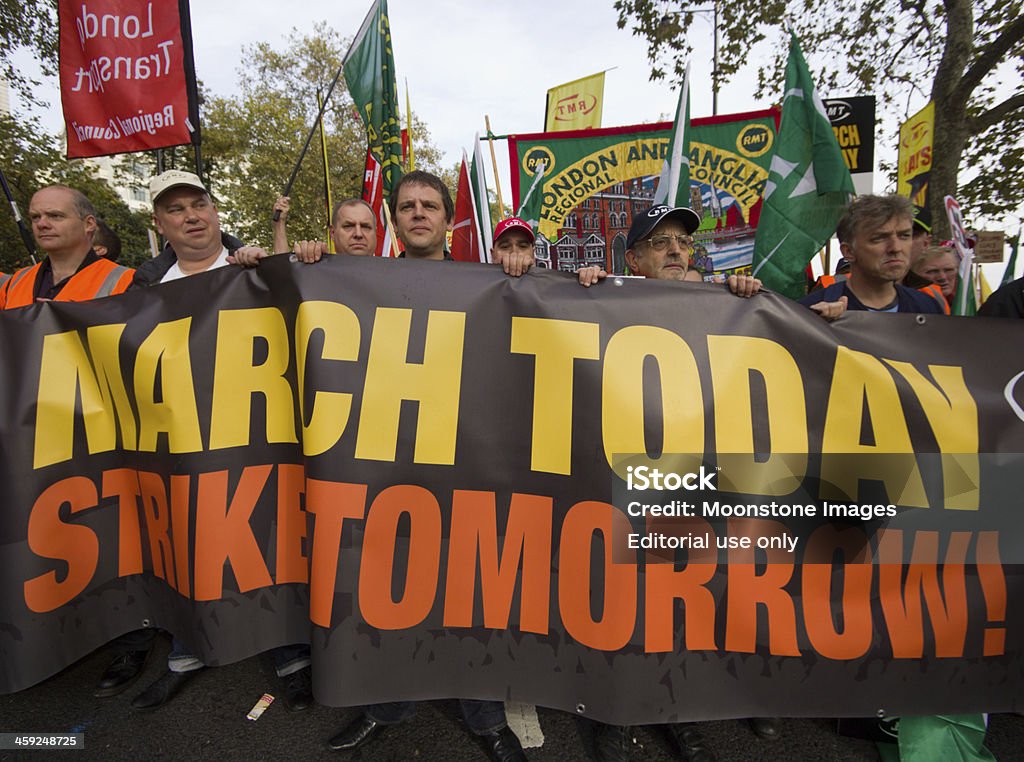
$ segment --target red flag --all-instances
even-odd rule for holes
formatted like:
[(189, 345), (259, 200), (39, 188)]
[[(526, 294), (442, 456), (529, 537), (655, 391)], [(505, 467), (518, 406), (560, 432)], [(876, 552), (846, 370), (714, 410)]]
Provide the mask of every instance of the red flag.
[(187, 1), (158, 3), (147, 0), (91, 0), (88, 5), (70, 0), (59, 0), (60, 81), (69, 159), (131, 152), (189, 143), (198, 124)]
[(390, 229), (386, 223), (384, 208), (385, 201), (384, 196), (383, 177), (380, 164), (368, 148), (364, 174), (363, 199), (370, 205), (373, 210), (377, 224), (377, 244), (375, 256), (393, 256)]
[(480, 237), (473, 192), (470, 180), (467, 158), (464, 151), (457, 191), (452, 238), (452, 258), (459, 261), (474, 262), (486, 262), (488, 257)]

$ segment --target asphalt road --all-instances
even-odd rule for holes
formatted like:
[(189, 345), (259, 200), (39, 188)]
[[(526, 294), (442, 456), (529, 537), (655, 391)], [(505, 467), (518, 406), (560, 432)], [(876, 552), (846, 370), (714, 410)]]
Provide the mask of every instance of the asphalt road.
[[(171, 702), (154, 713), (138, 713), (129, 709), (130, 699), (164, 670), (167, 643), (160, 639), (140, 681), (122, 694), (108, 699), (94, 699), (91, 691), (111, 656), (101, 649), (42, 684), (16, 694), (0, 696), (0, 732), (27, 731), (61, 733), (84, 732), (84, 751), (0, 751), (0, 760), (40, 760), (57, 756), (79, 760), (264, 760), (305, 759), (382, 761), (415, 759), (477, 762), (487, 757), (462, 725), (455, 701), (438, 701), (422, 705), (416, 718), (391, 729), (364, 749), (350, 756), (330, 751), (324, 741), (355, 716), (355, 710), (316, 706), (304, 713), (290, 714), (281, 700), (274, 702), (257, 722), (246, 720), (247, 713), (264, 692), (282, 695), (269, 661), (260, 657), (201, 673)], [(709, 722), (701, 728), (721, 762), (788, 762), (795, 760), (849, 762), (872, 762), (880, 758), (873, 743), (836, 735), (834, 720), (785, 719), (782, 739), (768, 743), (756, 738), (745, 721)], [(593, 727), (588, 721), (560, 712), (538, 709), (543, 745), (526, 749), (530, 760), (558, 762), (592, 759)], [(1024, 760), (1024, 716), (993, 715), (986, 745), (1002, 761)], [(635, 760), (676, 760), (664, 732), (655, 727), (636, 728)]]

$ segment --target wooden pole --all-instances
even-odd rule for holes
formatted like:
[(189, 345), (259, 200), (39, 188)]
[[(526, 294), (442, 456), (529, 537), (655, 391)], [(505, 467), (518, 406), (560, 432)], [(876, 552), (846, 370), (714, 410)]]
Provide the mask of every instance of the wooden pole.
[[(498, 173), (498, 169), (493, 142), (493, 134), (492, 134), (488, 115), (485, 115), (485, 124), (487, 132), (487, 139), (489, 144), (494, 174), (494, 180), (499, 210), (499, 216), (502, 221), (505, 217), (505, 207), (503, 201), (500, 185), (500, 179)], [(485, 199), (484, 209), (487, 209), (487, 200)]]
[(401, 252), (400, 252), (398, 244), (398, 239), (394, 229), (394, 225), (392, 219), (388, 203), (386, 201), (382, 203), (382, 208), (384, 212), (386, 224), (389, 234), (391, 240), (392, 254), (393, 257), (397, 258)]

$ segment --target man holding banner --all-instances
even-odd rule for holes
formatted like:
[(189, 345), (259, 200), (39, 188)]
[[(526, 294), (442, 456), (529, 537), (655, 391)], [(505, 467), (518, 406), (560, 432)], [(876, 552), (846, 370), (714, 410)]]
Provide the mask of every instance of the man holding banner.
[(943, 314), (942, 308), (927, 295), (899, 284), (909, 270), (913, 231), (913, 208), (908, 198), (894, 196), (861, 196), (851, 204), (847, 213), (840, 221), (836, 231), (842, 255), (851, 264), (850, 278), (805, 296), (800, 303), (815, 309), (819, 303), (848, 299), (848, 309), (881, 312), (910, 312)]
[[(445, 232), (451, 228), (454, 215), (454, 206), (447, 188), (438, 177), (424, 171), (413, 171), (402, 176), (398, 181), (389, 203), (397, 234), (405, 248), (401, 258), (441, 261), (452, 260), (444, 249)], [(525, 762), (526, 758), (518, 738), (508, 726), (503, 702), (460, 699), (459, 703), (464, 720), (471, 731), (482, 740), (489, 757), (496, 762)], [(387, 727), (411, 718), (416, 712), (416, 703), (410, 700), (369, 705), (356, 719), (327, 741), (328, 745), (334, 751), (353, 751), (382, 734)]]

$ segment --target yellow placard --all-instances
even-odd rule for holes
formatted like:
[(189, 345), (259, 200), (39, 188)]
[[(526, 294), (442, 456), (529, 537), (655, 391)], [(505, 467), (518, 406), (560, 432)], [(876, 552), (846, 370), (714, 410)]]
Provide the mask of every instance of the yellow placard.
[(897, 194), (909, 197), (915, 205), (923, 207), (927, 205), (928, 182), (932, 160), (934, 124), (934, 102), (929, 102), (923, 109), (909, 119), (901, 126), (898, 156), (898, 175)]

